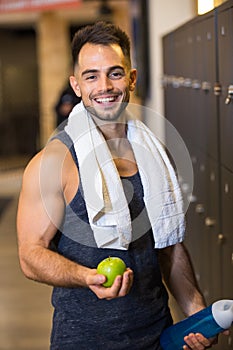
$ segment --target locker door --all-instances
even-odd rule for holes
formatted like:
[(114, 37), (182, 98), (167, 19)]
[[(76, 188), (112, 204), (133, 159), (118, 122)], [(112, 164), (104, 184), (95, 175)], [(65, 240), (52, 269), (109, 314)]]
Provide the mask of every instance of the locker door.
[[(221, 171), (222, 181), (222, 186), (221, 190), (222, 196), (222, 219), (223, 225), (222, 230), (222, 234), (219, 238), (220, 242), (219, 242), (222, 246), (222, 278), (223, 290), (222, 297), (232, 299), (233, 297), (233, 219), (232, 215), (233, 211), (233, 173), (222, 167)], [(224, 350), (229, 350), (233, 348), (233, 331), (231, 328), (231, 335), (229, 338), (221, 337), (220, 341), (220, 345), (219, 349)]]
[[(181, 94), (182, 87), (180, 83), (180, 78), (182, 75), (182, 66), (181, 62), (184, 45), (183, 34), (183, 30), (177, 30), (173, 33), (172, 46), (171, 50), (171, 42), (168, 36), (164, 38), (164, 61), (165, 69), (169, 72), (168, 76), (169, 80), (165, 87), (165, 116), (172, 124), (177, 130), (183, 138), (183, 127), (184, 123), (183, 118), (184, 118), (182, 98), (182, 92)], [(167, 58), (168, 54), (172, 60), (172, 64), (168, 57)], [(172, 69), (169, 68), (172, 66)]]
[(200, 153), (196, 148), (191, 153), (192, 163), (193, 161), (194, 179), (194, 186), (192, 200), (186, 216), (187, 225), (186, 232), (186, 243), (190, 253), (194, 267), (196, 276), (199, 283), (205, 294), (209, 293), (208, 292), (205, 285), (205, 279), (206, 273), (204, 273), (202, 258), (204, 254), (203, 236), (205, 227), (204, 225), (206, 206), (205, 186), (206, 170), (206, 164), (205, 155)]
[(220, 214), (219, 181), (219, 167), (217, 162), (213, 158), (207, 157), (206, 168), (206, 200), (205, 223), (205, 227), (204, 234), (203, 243), (205, 247), (205, 252), (203, 261), (203, 265), (205, 264), (206, 277), (209, 284), (206, 287), (209, 292), (208, 299), (208, 304), (216, 300), (221, 298), (222, 294), (221, 271), (221, 245), (219, 245), (218, 239), (220, 231)]
[(196, 132), (194, 131), (196, 126), (195, 113), (195, 107), (192, 96), (193, 95), (192, 86), (192, 81), (194, 78), (194, 63), (195, 59), (194, 42), (194, 23), (192, 22), (186, 25), (183, 32), (184, 40), (184, 49), (183, 54), (184, 58), (182, 59), (183, 67), (183, 84), (181, 93), (182, 95), (181, 101), (183, 106), (183, 124), (182, 126), (183, 138), (189, 150), (194, 146), (196, 137)]
[(171, 77), (175, 74), (175, 70), (174, 47), (174, 33), (170, 33), (163, 37), (163, 61), (164, 81), (163, 79), (164, 95), (165, 116), (174, 126), (175, 124), (176, 117), (175, 108), (175, 101), (173, 87), (171, 83)]
[(209, 260), (205, 258), (208, 256), (209, 241), (209, 237), (206, 233), (205, 222), (207, 206), (207, 194), (206, 187), (207, 167), (207, 163), (206, 154), (197, 150), (198, 163), (197, 170), (197, 176), (196, 180), (197, 184), (197, 201), (195, 207), (196, 220), (199, 222), (199, 228), (197, 246), (199, 256), (198, 261), (200, 277), (199, 283), (202, 291), (206, 299), (209, 300), (210, 294), (210, 289)]
[(203, 104), (201, 90), (201, 82), (203, 74), (203, 57), (202, 59), (203, 51), (203, 42), (202, 23), (198, 20), (194, 25), (194, 59), (195, 57), (194, 64), (194, 78), (192, 82), (192, 90), (193, 112), (193, 120), (192, 124), (193, 128), (193, 137), (194, 143), (196, 147), (200, 148), (200, 138), (202, 135), (201, 131), (203, 122)]
[(211, 157), (217, 158), (217, 121), (216, 98), (213, 92), (214, 90), (214, 84), (216, 80), (216, 51), (215, 28), (215, 12), (212, 12), (202, 17), (195, 23), (194, 27), (195, 56), (194, 67), (195, 76), (193, 82), (193, 94), (195, 114), (196, 130), (196, 144), (203, 152), (207, 152)]
[[(195, 207), (197, 204), (198, 199), (197, 196), (197, 174), (198, 170), (197, 157), (195, 153), (195, 152), (190, 153), (190, 154), (192, 161), (194, 180), (194, 184), (192, 196), (186, 215), (186, 233), (185, 244), (187, 245), (194, 267), (197, 279), (199, 280), (200, 276), (200, 266), (198, 265), (199, 257), (198, 241), (199, 239), (198, 235), (200, 231), (200, 227), (199, 222), (196, 217)], [(201, 213), (203, 216), (203, 211)]]
[(216, 46), (215, 23), (215, 18), (213, 12), (211, 16), (206, 18), (202, 25), (203, 47), (203, 68), (202, 84), (201, 88), (202, 90), (203, 112), (202, 117), (203, 117), (200, 131), (202, 134), (201, 141), (201, 145), (206, 153), (216, 160), (218, 159), (218, 125), (217, 120), (216, 97), (214, 94), (214, 84), (216, 81)]
[(183, 76), (183, 53), (185, 48), (184, 31), (183, 27), (176, 30), (174, 40), (174, 48), (175, 70), (175, 76), (174, 80), (172, 84), (173, 90), (174, 104), (175, 108), (173, 109), (172, 114), (174, 114), (173, 119), (175, 124), (174, 125), (182, 137), (184, 138), (184, 106), (182, 97), (182, 93), (183, 87), (182, 89), (181, 79)]
[(163, 37), (163, 70), (166, 75), (170, 75), (174, 74), (174, 67), (175, 63), (174, 56), (174, 37), (173, 33), (170, 33)]
[(233, 102), (233, 66), (232, 62), (233, 58), (233, 7), (219, 12), (218, 17), (218, 36), (219, 58), (219, 80), (222, 86), (222, 93), (220, 99), (220, 120), (221, 142), (221, 163), (232, 171), (233, 171)]
[(223, 224), (222, 231), (222, 237), (223, 259), (223, 290), (224, 296), (229, 297), (233, 297), (233, 220), (232, 216), (233, 210), (233, 173), (222, 167), (222, 220)]

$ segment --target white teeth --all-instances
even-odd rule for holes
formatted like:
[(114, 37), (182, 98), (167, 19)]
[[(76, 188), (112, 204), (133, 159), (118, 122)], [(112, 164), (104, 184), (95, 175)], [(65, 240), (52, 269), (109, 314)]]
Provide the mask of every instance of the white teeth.
[(97, 102), (102, 103), (113, 102), (115, 99), (115, 97), (110, 97), (106, 98), (100, 98), (96, 99)]

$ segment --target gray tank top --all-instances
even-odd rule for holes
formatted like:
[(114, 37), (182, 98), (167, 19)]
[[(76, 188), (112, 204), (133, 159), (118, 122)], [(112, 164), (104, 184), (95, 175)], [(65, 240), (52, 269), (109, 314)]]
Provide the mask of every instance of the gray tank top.
[[(109, 300), (99, 300), (93, 292), (86, 288), (53, 288), (52, 303), (54, 307), (53, 325), (50, 350), (160, 350), (159, 337), (163, 329), (172, 323), (170, 312), (167, 304), (168, 296), (162, 280), (152, 233), (151, 229), (131, 243), (127, 251), (97, 248), (88, 220), (85, 202), (82, 193), (81, 183), (74, 198), (66, 207), (63, 223), (54, 240), (57, 252), (78, 263), (91, 268), (95, 268), (101, 260), (109, 256), (117, 256), (123, 259), (128, 267), (134, 271), (134, 283), (130, 292), (126, 297)], [(139, 230), (148, 225), (148, 220), (143, 199), (143, 190), (139, 174), (122, 179), (124, 189), (128, 203), (132, 221), (137, 223), (133, 226), (133, 231)], [(62, 130), (56, 137), (69, 148), (77, 167), (78, 163), (71, 138)], [(139, 216), (141, 220), (134, 220)]]

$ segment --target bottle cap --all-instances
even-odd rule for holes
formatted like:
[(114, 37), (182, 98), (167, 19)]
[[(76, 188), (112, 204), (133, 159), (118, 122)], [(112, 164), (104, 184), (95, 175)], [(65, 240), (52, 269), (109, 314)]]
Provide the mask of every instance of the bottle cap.
[(214, 318), (216, 322), (221, 328), (226, 329), (230, 328), (233, 322), (233, 300), (220, 300), (212, 304), (212, 313)]

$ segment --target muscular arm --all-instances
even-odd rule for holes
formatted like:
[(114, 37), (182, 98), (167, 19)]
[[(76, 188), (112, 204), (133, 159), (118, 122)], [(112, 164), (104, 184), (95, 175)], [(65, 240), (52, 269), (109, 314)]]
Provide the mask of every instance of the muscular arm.
[(199, 289), (194, 273), (193, 269), (188, 252), (184, 245), (185, 244), (180, 243), (173, 246), (162, 249), (159, 252), (159, 257), (161, 269), (163, 276), (165, 282), (170, 291), (177, 301), (185, 315), (188, 316), (204, 308), (205, 306), (205, 302), (203, 297)]
[(23, 178), (22, 188), (19, 200), (17, 219), (18, 246), (20, 263), (23, 272), (28, 278), (54, 286), (71, 287), (88, 287), (100, 298), (107, 298), (109, 299), (127, 294), (132, 284), (132, 270), (128, 270), (122, 278), (117, 278), (111, 288), (105, 288), (100, 285), (105, 282), (105, 276), (97, 274), (96, 269), (91, 269), (76, 263), (49, 249), (50, 244), (56, 233), (59, 226), (63, 219), (65, 204), (64, 195), (69, 177), (65, 174), (69, 173), (70, 163), (66, 158), (70, 156), (65, 146), (56, 140), (50, 144), (45, 150), (41, 152), (30, 162), (25, 171)]
[(63, 218), (64, 210), (64, 200), (62, 192), (62, 160), (65, 156), (64, 151), (61, 158), (56, 155), (59, 150), (54, 144), (34, 158), (27, 167), (24, 174), (21, 194), (19, 200), (17, 220), (18, 242), (20, 263), (24, 273), (28, 278), (56, 286), (76, 286), (85, 284), (85, 268), (74, 263), (49, 249), (50, 242), (54, 237)]
[[(200, 291), (196, 280), (190, 258), (187, 250), (184, 245), (181, 243), (173, 246), (162, 249), (159, 252), (159, 260), (164, 280), (168, 288), (177, 301), (185, 315), (189, 316), (203, 309), (206, 305), (203, 296)], [(216, 343), (217, 339), (215, 338), (208, 339), (198, 332), (197, 334), (190, 334), (183, 339), (188, 344), (183, 347), (184, 350), (188, 349), (199, 350), (207, 348)]]

